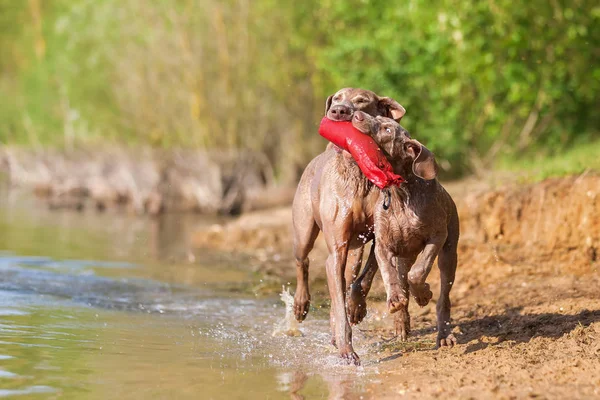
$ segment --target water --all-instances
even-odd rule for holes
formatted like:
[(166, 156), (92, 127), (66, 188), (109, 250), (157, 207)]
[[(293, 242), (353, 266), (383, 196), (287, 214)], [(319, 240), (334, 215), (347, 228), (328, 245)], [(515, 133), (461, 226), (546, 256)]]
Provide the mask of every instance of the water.
[[(247, 260), (230, 255), (204, 251), (195, 253), (191, 263), (188, 239), (190, 231), (212, 220), (172, 217), (163, 221), (112, 214), (50, 212), (32, 199), (3, 195), (0, 203), (0, 397), (102, 399), (110, 398), (147, 399), (153, 398), (236, 399), (367, 398), (367, 383), (376, 380), (375, 356), (363, 355), (364, 368), (342, 366), (329, 342), (327, 311), (315, 312), (301, 327), (303, 337), (272, 336), (274, 328), (285, 314), (285, 307), (277, 295), (257, 296), (252, 289), (262, 279), (247, 268)], [(358, 344), (359, 353), (367, 352)]]

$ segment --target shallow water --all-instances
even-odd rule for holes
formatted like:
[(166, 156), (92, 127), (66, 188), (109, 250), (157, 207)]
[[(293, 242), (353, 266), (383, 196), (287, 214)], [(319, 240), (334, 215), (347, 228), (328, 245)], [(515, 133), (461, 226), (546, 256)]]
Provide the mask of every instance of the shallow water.
[[(362, 355), (364, 367), (358, 368), (341, 365), (329, 343), (327, 312), (315, 312), (301, 327), (304, 337), (271, 337), (274, 327), (286, 311), (277, 295), (260, 297), (251, 290), (262, 278), (251, 272), (246, 260), (226, 254), (188, 251), (187, 237), (190, 231), (212, 220), (171, 217), (162, 221), (111, 214), (50, 212), (32, 199), (3, 195), (0, 199), (0, 347), (0, 397), (104, 399), (192, 398), (197, 399), (359, 398), (368, 396), (366, 383), (377, 381), (376, 359)], [(359, 353), (365, 353), (358, 331), (355, 336)]]

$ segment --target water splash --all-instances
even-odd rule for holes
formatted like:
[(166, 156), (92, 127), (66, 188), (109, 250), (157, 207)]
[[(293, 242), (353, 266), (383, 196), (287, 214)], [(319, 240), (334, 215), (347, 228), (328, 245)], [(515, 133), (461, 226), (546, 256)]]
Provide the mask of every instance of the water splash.
[(289, 288), (282, 287), (282, 291), (280, 295), (281, 300), (285, 303), (285, 317), (277, 323), (276, 322), (272, 336), (291, 336), (295, 337), (299, 336), (303, 336), (302, 332), (298, 329), (298, 323), (294, 316), (293, 309), (294, 299), (290, 292), (289, 293)]

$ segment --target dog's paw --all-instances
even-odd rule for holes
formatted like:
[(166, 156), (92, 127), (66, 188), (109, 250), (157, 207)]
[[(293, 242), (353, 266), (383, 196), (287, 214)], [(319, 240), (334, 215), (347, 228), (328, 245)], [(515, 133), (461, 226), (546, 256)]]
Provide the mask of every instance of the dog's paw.
[(415, 299), (418, 305), (422, 307), (426, 306), (429, 303), (433, 296), (433, 294), (428, 283), (423, 283), (425, 284), (420, 284), (416, 285), (410, 284), (410, 291), (412, 295)]
[(455, 336), (451, 333), (446, 336), (443, 335), (445, 334), (438, 334), (437, 342), (437, 346), (438, 348), (443, 347), (452, 347), (456, 345), (457, 344), (457, 340)]
[(338, 348), (336, 339), (334, 335), (332, 335), (330, 342), (333, 347), (337, 349)]
[(360, 359), (356, 352), (352, 351), (354, 350), (350, 350), (348, 351), (341, 351), (340, 354), (343, 360), (345, 360), (348, 364), (358, 366), (362, 365), (361, 364)]
[(388, 309), (388, 310), (391, 314), (402, 310), (406, 310), (408, 306), (408, 299), (404, 296), (396, 293), (392, 293), (394, 294), (391, 294), (387, 301)]
[(297, 321), (302, 322), (306, 317), (308, 313), (310, 304), (310, 295), (306, 294), (296, 293), (294, 300), (294, 304), (293, 309), (295, 317)]
[(410, 316), (408, 312), (407, 308), (405, 308), (400, 310), (395, 314), (394, 319), (396, 334), (401, 341), (406, 341), (410, 334)]

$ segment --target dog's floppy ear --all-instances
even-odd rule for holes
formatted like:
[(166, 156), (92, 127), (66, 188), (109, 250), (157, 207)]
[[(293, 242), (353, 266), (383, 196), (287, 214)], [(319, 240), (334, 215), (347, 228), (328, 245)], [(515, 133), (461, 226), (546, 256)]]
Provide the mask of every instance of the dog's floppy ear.
[(409, 156), (413, 159), (413, 164), (412, 168), (415, 175), (426, 180), (431, 180), (436, 178), (438, 171), (438, 166), (435, 160), (433, 153), (419, 142), (413, 139), (407, 139), (404, 144), (405, 150)]
[(384, 111), (383, 115), (389, 118), (391, 118), (399, 122), (404, 115), (405, 115), (406, 111), (403, 106), (393, 99), (388, 97), (380, 97), (379, 100), (379, 108)]
[(333, 95), (331, 95), (327, 98), (326, 103), (325, 114), (327, 114), (327, 113), (330, 108), (332, 103)]

